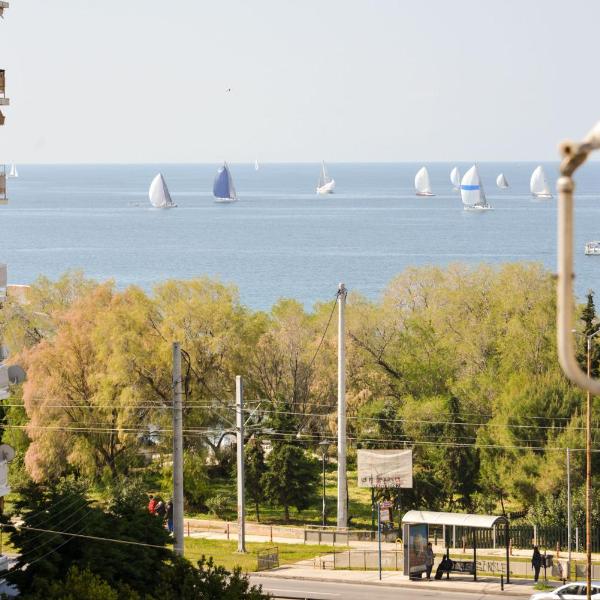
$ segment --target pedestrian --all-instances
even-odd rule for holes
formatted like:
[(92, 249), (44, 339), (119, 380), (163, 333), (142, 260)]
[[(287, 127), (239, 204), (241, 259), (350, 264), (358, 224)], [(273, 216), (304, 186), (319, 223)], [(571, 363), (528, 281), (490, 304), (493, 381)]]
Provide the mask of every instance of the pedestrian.
[(539, 551), (538, 546), (534, 546), (532, 559), (531, 561), (534, 571), (534, 579), (537, 584), (539, 577), (540, 569), (542, 565), (542, 557)]
[(148, 510), (150, 514), (155, 514), (155, 511), (157, 502), (153, 495), (150, 495), (149, 497)]
[(425, 554), (426, 575), (428, 581), (431, 581), (431, 574), (434, 563), (435, 555), (433, 551), (431, 542), (428, 542)]
[(164, 520), (166, 512), (166, 508), (165, 504), (161, 498), (158, 498), (158, 500), (155, 508), (155, 512), (156, 516), (157, 516), (163, 520)]
[(173, 534), (173, 502), (171, 498), (167, 501), (166, 508), (166, 518), (168, 531)]

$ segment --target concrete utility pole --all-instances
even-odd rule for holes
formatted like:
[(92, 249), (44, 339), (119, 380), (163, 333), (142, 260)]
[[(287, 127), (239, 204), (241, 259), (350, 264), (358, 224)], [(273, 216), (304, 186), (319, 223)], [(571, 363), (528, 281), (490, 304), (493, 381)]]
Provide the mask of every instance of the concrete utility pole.
[(340, 282), (338, 292), (338, 302), (339, 306), (338, 321), (338, 482), (337, 505), (337, 528), (347, 528), (348, 516), (347, 470), (346, 453), (346, 410), (345, 387), (345, 307), (347, 292), (345, 284)]
[(184, 512), (183, 507), (184, 503), (183, 490), (183, 445), (182, 400), (181, 361), (181, 350), (180, 343), (176, 342), (173, 345), (173, 517), (174, 539), (174, 552), (180, 556), (184, 556)]
[(238, 527), (238, 545), (237, 552), (242, 553), (246, 553), (245, 542), (245, 481), (244, 458), (244, 426), (243, 403), (243, 385), (241, 376), (236, 376), (236, 426), (237, 448), (237, 505)]

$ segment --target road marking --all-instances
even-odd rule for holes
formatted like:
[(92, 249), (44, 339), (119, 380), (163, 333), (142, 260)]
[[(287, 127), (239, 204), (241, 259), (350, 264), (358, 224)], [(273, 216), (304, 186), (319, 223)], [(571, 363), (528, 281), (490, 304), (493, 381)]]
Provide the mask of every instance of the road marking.
[[(274, 588), (265, 586), (269, 593), (274, 592), (284, 593), (303, 594), (310, 593), (301, 591), (303, 590), (293, 589), (288, 589)], [(338, 593), (331, 593), (319, 591), (317, 592), (309, 592), (311, 593), (315, 593), (321, 596), (326, 596), (339, 597), (342, 595)]]

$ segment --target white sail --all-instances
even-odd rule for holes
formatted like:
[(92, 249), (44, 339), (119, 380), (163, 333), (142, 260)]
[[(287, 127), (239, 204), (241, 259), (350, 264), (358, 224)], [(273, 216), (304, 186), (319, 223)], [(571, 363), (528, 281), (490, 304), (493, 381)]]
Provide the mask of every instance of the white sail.
[(492, 209), (487, 202), (482, 182), (476, 165), (473, 165), (465, 174), (461, 181), (461, 199), (466, 210), (487, 210)]
[(461, 179), (461, 175), (459, 169), (456, 167), (454, 167), (451, 172), (450, 175), (450, 180), (453, 185), (453, 186), (456, 191), (460, 190)]
[(533, 196), (539, 198), (552, 198), (552, 196), (546, 177), (543, 167), (540, 165), (533, 171), (530, 182), (530, 189)]
[(149, 188), (149, 198), (153, 207), (158, 208), (170, 208), (176, 206), (172, 200), (165, 181), (161, 173), (160, 173), (155, 176)]
[(259, 169), (259, 165), (258, 160), (255, 160), (255, 166), (254, 164), (255, 171), (258, 171)]
[(415, 182), (416, 194), (420, 196), (433, 196), (430, 183), (429, 175), (427, 169), (423, 166), (417, 173), (415, 177)]
[(8, 176), (12, 178), (18, 178), (18, 172), (17, 168), (15, 164), (11, 164), (11, 167)]
[(497, 187), (503, 189), (505, 189), (509, 187), (509, 185), (506, 178), (503, 173), (501, 173), (497, 176), (496, 183)]
[(323, 160), (321, 171), (316, 190), (317, 194), (329, 194), (334, 192), (335, 186), (335, 180), (329, 176), (329, 175), (325, 164)]

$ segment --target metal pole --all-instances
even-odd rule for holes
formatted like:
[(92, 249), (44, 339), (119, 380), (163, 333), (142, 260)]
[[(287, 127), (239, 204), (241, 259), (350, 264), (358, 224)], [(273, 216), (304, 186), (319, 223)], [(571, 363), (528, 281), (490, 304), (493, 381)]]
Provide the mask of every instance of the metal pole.
[[(567, 524), (568, 546), (568, 554), (569, 570), (570, 570), (571, 558), (572, 536), (572, 531), (571, 526), (572, 522), (571, 511), (571, 490), (570, 467), (570, 448), (567, 448), (566, 453), (567, 482)], [(570, 578), (570, 572), (569, 573), (569, 580)]]
[(173, 345), (173, 439), (173, 519), (174, 541), (174, 552), (180, 556), (184, 556), (184, 513), (183, 506), (184, 502), (183, 493), (183, 444), (182, 399), (181, 362), (181, 350), (180, 343), (176, 342)]
[(236, 376), (236, 426), (237, 448), (237, 506), (238, 528), (238, 545), (237, 552), (242, 553), (246, 553), (245, 542), (245, 483), (244, 460), (244, 430), (243, 407), (243, 385), (241, 376)]
[(346, 411), (345, 388), (345, 306), (347, 291), (344, 284), (340, 282), (338, 292), (338, 303), (339, 307), (338, 322), (338, 473), (337, 508), (337, 528), (346, 528), (348, 518), (347, 501), (348, 497), (347, 493), (346, 434)]
[[(591, 393), (588, 388), (587, 393), (586, 437), (586, 576), (587, 590), (586, 592), (587, 600), (591, 600), (592, 559), (591, 558), (592, 551), (591, 528), (591, 409)], [(592, 336), (587, 336), (587, 376), (590, 377), (591, 373), (591, 350)]]
[(383, 579), (382, 578), (382, 553), (381, 530), (381, 511), (380, 502), (377, 505), (378, 529), (378, 558), (379, 580)]
[(326, 463), (325, 461), (326, 457), (325, 448), (323, 448), (322, 463), (322, 526), (325, 527), (326, 525)]

